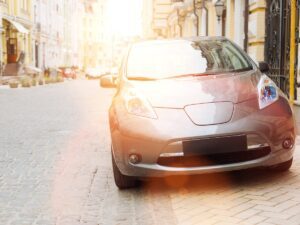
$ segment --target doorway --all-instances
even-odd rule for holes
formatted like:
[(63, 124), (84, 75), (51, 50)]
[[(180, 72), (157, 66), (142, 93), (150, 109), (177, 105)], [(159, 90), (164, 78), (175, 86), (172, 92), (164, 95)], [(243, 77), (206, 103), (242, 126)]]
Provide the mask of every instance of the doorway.
[(7, 43), (7, 61), (8, 65), (10, 63), (16, 63), (17, 61), (17, 38), (8, 38)]

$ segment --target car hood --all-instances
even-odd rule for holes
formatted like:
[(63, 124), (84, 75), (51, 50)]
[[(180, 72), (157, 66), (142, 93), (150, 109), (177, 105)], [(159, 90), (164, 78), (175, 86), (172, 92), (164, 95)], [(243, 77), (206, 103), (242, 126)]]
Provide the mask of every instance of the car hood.
[(184, 108), (189, 105), (218, 102), (226, 102), (239, 103), (253, 98), (257, 98), (258, 94), (257, 91), (257, 87), (260, 77), (260, 72), (251, 71), (237, 74), (212, 75), (203, 77), (190, 77), (184, 78), (153, 81), (131, 81), (130, 83), (141, 93), (147, 98), (153, 107), (170, 108)]

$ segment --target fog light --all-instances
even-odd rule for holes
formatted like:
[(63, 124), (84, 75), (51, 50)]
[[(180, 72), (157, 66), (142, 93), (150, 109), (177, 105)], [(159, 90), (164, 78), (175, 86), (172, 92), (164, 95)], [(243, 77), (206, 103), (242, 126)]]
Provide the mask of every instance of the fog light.
[(129, 162), (133, 164), (137, 164), (137, 163), (141, 162), (141, 156), (140, 156), (136, 154), (131, 154), (129, 157)]
[(294, 145), (294, 142), (292, 138), (287, 138), (283, 141), (282, 145), (284, 149), (292, 149)]

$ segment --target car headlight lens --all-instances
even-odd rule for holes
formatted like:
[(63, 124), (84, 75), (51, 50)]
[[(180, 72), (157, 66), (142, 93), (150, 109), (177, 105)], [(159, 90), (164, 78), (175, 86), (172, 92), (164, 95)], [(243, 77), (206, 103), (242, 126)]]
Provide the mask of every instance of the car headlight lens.
[(143, 117), (145, 117), (153, 119), (157, 119), (157, 116), (154, 110), (148, 100), (142, 95), (134, 90), (126, 90), (124, 94), (124, 101), (126, 109), (127, 109), (128, 113)]
[(277, 101), (279, 97), (278, 91), (278, 87), (276, 85), (268, 76), (264, 75), (263, 75), (258, 85), (259, 106), (261, 110), (262, 109), (265, 108), (270, 105)]

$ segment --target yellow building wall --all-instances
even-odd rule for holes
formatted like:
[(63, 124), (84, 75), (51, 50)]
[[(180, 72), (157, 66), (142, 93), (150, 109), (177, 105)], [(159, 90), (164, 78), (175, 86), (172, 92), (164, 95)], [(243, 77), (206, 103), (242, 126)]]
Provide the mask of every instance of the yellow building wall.
[(213, 4), (214, 3), (209, 2), (208, 4), (207, 2), (208, 14), (208, 36), (216, 36), (216, 15), (215, 8)]
[[(251, 57), (257, 61), (264, 61), (264, 53), (265, 31), (265, 18), (266, 0), (249, 0), (249, 21), (248, 25), (249, 29), (248, 36), (248, 52), (251, 56)], [(230, 39), (234, 41), (235, 33), (235, 20), (234, 16), (235, 8), (235, 1), (241, 1), (239, 0), (225, 0), (226, 8), (226, 17), (225, 36)], [(217, 32), (217, 19), (215, 8), (213, 2), (208, 2), (207, 5), (209, 17), (208, 28), (208, 36), (215, 36)]]
[(248, 39), (249, 37), (248, 44), (248, 52), (251, 57), (257, 61), (263, 61), (264, 59), (264, 54), (265, 32), (265, 14), (266, 4), (265, 0), (250, 0), (249, 9), (249, 24)]
[(0, 0), (0, 12), (1, 14), (8, 13), (8, 4), (4, 2), (1, 2)]
[[(1, 32), (1, 41), (0, 46), (0, 63), (5, 62), (6, 58), (5, 54), (6, 48), (6, 39), (4, 34), (4, 30), (2, 31)], [(11, 1), (7, 1), (5, 2), (0, 2), (0, 15), (9, 14), (9, 7), (8, 3)], [(0, 18), (1, 21), (0, 22), (1, 27), (3, 27), (3, 23), (2, 16)]]
[[(227, 38), (231, 40), (235, 39), (234, 38), (235, 33), (234, 32), (234, 6), (235, 0), (226, 0), (226, 29), (225, 33)], [(239, 1), (241, 0), (237, 0)]]
[[(26, 0), (28, 1), (27, 12), (24, 11), (21, 7), (20, 0), (6, 0), (6, 2), (0, 2), (0, 11), (2, 15), (5, 15), (13, 17), (17, 17), (27, 21), (33, 23), (33, 13), (32, 0)], [(29, 32), (29, 34), (23, 34), (17, 33), (16, 38), (17, 36), (18, 42), (18, 55), (19, 55), (21, 51), (25, 51), (26, 55), (25, 62), (27, 64), (32, 64), (33, 62), (32, 36)], [(6, 35), (1, 35), (1, 41), (2, 45), (1, 52), (2, 57), (1, 60), (5, 63), (7, 62), (7, 58), (6, 51), (7, 53), (6, 42)], [(3, 24), (3, 21), (1, 17), (1, 24)]]

